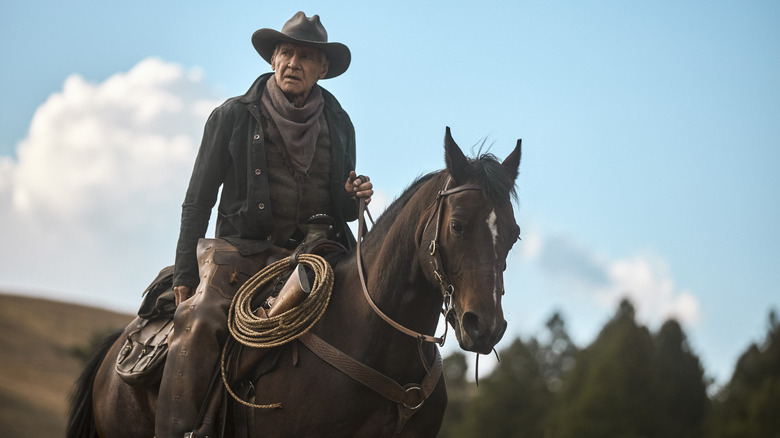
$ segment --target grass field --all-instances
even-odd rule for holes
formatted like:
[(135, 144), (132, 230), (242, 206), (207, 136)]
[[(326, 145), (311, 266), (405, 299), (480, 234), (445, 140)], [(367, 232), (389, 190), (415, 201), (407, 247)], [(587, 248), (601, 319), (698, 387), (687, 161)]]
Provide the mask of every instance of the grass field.
[(83, 366), (83, 359), (92, 341), (125, 326), (133, 316), (84, 306), (33, 298), (0, 294), (0, 435), (4, 438), (60, 438), (64, 436), (69, 396), (73, 385)]

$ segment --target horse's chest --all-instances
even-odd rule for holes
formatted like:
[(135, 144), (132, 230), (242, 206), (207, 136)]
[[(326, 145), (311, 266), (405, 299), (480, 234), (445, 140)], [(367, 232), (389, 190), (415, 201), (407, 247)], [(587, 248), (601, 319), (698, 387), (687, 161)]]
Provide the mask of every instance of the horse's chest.
[[(255, 403), (261, 404), (281, 402), (283, 409), (254, 411), (254, 424), (267, 425), (258, 436), (267, 437), (393, 437), (398, 423), (398, 409), (396, 403), (388, 400), (312, 355), (303, 349), (298, 356), (298, 363), (293, 367), (291, 357), (283, 353), (278, 370), (260, 378), (256, 384), (257, 392)], [(436, 436), (444, 408), (441, 395), (437, 391), (415, 417), (421, 414), (434, 421), (417, 421), (425, 418), (415, 418), (406, 425), (403, 436)], [(422, 432), (421, 428), (431, 431), (428, 435)]]

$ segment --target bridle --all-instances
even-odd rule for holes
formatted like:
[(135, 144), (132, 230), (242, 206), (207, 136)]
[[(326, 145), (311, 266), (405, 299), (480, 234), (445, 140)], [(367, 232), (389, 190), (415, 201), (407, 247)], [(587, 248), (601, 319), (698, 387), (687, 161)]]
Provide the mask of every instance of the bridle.
[[(408, 328), (398, 323), (381, 311), (369, 294), (364, 275), (362, 263), (361, 241), (365, 228), (365, 219), (366, 205), (363, 199), (359, 198), (357, 253), (357, 264), (362, 290), (367, 301), (376, 314), (397, 330), (418, 340), (421, 355), (423, 359), (421, 346), (422, 342), (430, 342), (443, 346), (446, 339), (447, 329), (447, 318), (453, 307), (452, 299), (455, 291), (454, 285), (448, 280), (441, 257), (439, 249), (439, 242), (441, 215), (443, 208), (444, 200), (447, 196), (469, 190), (482, 190), (478, 184), (465, 184), (449, 189), (448, 187), (452, 179), (449, 175), (444, 186), (438, 193), (434, 202), (434, 207), (429, 216), (422, 234), (423, 239), (430, 224), (435, 223), (434, 235), (428, 246), (434, 276), (440, 285), (443, 299), (442, 311), (445, 321), (445, 333), (440, 337), (423, 334)], [(422, 364), (426, 364), (425, 359)]]
[[(357, 265), (362, 289), (366, 300), (375, 313), (395, 329), (416, 339), (421, 362), (427, 374), (420, 385), (406, 385), (403, 389), (402, 397), (392, 397), (387, 390), (380, 390), (376, 384), (363, 383), (386, 397), (397, 402), (399, 415), (394, 436), (398, 436), (408, 420), (422, 405), (435, 388), (442, 374), (442, 363), (438, 349), (434, 349), (435, 357), (432, 366), (428, 364), (423, 351), (423, 342), (430, 342), (443, 346), (446, 338), (447, 330), (447, 317), (453, 306), (452, 298), (456, 287), (448, 281), (438, 248), (439, 244), (440, 225), (444, 201), (447, 196), (467, 190), (482, 190), (477, 184), (468, 184), (449, 189), (451, 178), (449, 175), (444, 186), (438, 193), (422, 234), (423, 240), (430, 223), (435, 222), (434, 236), (429, 245), (429, 251), (434, 276), (440, 285), (443, 298), (442, 312), (445, 319), (445, 333), (440, 337), (423, 334), (410, 329), (398, 323), (381, 311), (369, 294), (365, 279), (362, 261), (361, 241), (365, 230), (365, 214), (368, 213), (365, 201), (359, 197), (359, 215), (357, 247)], [(367, 375), (374, 382), (377, 373), (362, 365), (351, 363), (342, 369), (353, 378), (364, 380)], [(382, 388), (398, 389), (398, 385), (390, 379), (380, 375), (385, 383)], [(419, 395), (419, 401), (416, 405), (405, 402), (410, 396), (410, 391)], [(347, 369), (361, 369), (361, 373), (350, 373)]]

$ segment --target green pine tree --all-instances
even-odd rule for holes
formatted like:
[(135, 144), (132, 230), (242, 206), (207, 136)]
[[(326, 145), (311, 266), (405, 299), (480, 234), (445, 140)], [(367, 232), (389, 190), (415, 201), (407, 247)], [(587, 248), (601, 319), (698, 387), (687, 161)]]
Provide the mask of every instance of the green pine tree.
[(612, 320), (607, 323), (595, 341), (578, 355), (576, 365), (572, 371), (565, 376), (562, 390), (558, 395), (558, 408), (550, 425), (548, 436), (561, 438), (646, 437), (658, 436), (656, 429), (660, 411), (655, 393), (657, 382), (653, 367), (653, 361), (655, 354), (653, 340), (648, 330), (635, 322), (635, 311), (630, 302), (624, 299)]
[(769, 316), (769, 330), (763, 345), (752, 344), (740, 358), (730, 381), (717, 396), (714, 404), (712, 422), (713, 438), (780, 438), (780, 327), (776, 314), (773, 310)]
[(565, 373), (573, 368), (576, 362), (576, 356), (579, 350), (570, 337), (566, 329), (564, 320), (559, 312), (555, 312), (547, 321), (545, 325), (547, 331), (541, 342), (536, 356), (541, 372), (547, 383), (549, 389), (553, 392), (557, 392), (561, 389), (563, 376)]
[(696, 438), (703, 436), (705, 416), (709, 405), (706, 383), (703, 370), (698, 357), (691, 352), (685, 335), (679, 323), (674, 320), (668, 320), (663, 325), (655, 337), (656, 351), (655, 365), (658, 378), (658, 399), (657, 404), (660, 409), (657, 436), (665, 437)]
[(551, 407), (552, 398), (535, 358), (538, 347), (534, 340), (527, 345), (517, 338), (511, 345), (500, 353), (501, 360), (488, 377), (480, 379), (478, 390), (463, 411), (463, 417), (456, 430), (446, 436), (450, 438), (463, 437), (498, 438), (525, 437), (532, 438), (543, 438), (546, 416)]
[(458, 351), (443, 359), (443, 376), (446, 381), (448, 401), (441, 429), (438, 436), (452, 438), (459, 436), (458, 432), (465, 413), (473, 397), (475, 387), (473, 383), (467, 381), (466, 376), (468, 369), (466, 357), (463, 353)]

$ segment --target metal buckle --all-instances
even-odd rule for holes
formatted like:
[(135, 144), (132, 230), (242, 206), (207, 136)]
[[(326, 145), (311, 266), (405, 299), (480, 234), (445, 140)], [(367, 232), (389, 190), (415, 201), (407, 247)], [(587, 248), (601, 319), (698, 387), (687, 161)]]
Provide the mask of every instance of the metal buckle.
[(406, 401), (403, 401), (402, 404), (404, 408), (414, 411), (420, 408), (424, 404), (425, 400), (424, 395), (420, 386), (411, 386), (405, 389), (407, 396), (414, 390), (418, 391), (419, 395), (420, 403), (415, 406), (411, 406), (406, 403)]
[[(443, 304), (444, 308), (447, 312), (447, 313), (451, 310), (452, 306), (452, 298), (454, 294), (454, 286), (451, 284), (443, 288)], [(441, 282), (441, 277), (440, 280)]]

